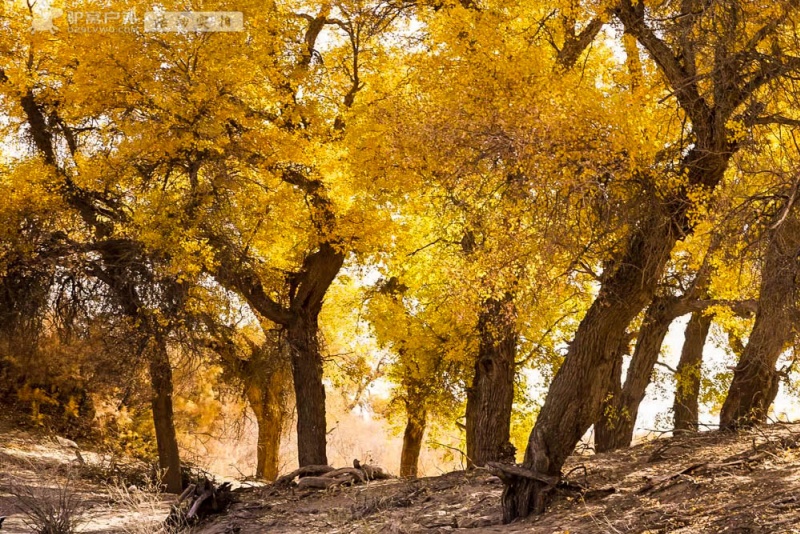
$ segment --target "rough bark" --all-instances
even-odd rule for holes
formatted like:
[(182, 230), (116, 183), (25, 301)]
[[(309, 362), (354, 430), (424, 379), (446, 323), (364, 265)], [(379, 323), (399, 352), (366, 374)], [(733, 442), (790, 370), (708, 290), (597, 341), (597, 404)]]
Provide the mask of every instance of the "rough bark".
[(676, 375), (676, 388), (673, 409), (675, 431), (697, 431), (699, 422), (699, 400), (703, 351), (712, 321), (712, 317), (701, 312), (694, 312), (691, 317), (685, 330), (684, 344), (681, 353)]
[(616, 412), (615, 401), (621, 397), (623, 388), (622, 377), (623, 360), (624, 356), (629, 350), (630, 341), (626, 335), (618, 350), (612, 370), (611, 381), (611, 385), (607, 397), (603, 400), (602, 413), (601, 418), (594, 426), (594, 434), (595, 448), (596, 452), (604, 452), (598, 448), (598, 443), (602, 444), (606, 442), (610, 439), (609, 432), (613, 431), (613, 426), (610, 422), (614, 420), (611, 414)]
[(516, 328), (516, 309), (511, 297), (507, 296), (502, 299), (489, 299), (485, 302), (479, 318), (478, 329), (480, 340), (472, 384), (467, 391), (466, 418), (466, 440), (468, 467), (483, 466), (489, 461), (514, 460), (510, 440), (510, 423), (514, 392), (515, 358), (518, 335)]
[(407, 422), (403, 438), (403, 444), (401, 454), (400, 477), (406, 477), (413, 478), (417, 477), (418, 471), (418, 465), (426, 423), (427, 414), (423, 407), (416, 403), (413, 405), (407, 403)]
[(771, 233), (762, 268), (762, 277), (755, 323), (747, 344), (734, 373), (734, 377), (720, 415), (720, 428), (732, 429), (765, 422), (769, 408), (777, 392), (778, 374), (775, 368), (778, 359), (783, 351), (796, 335), (793, 320), (797, 312), (797, 293), (796, 282), (800, 269), (798, 254), (800, 250), (800, 218), (797, 207), (790, 202)]
[(641, 328), (626, 376), (624, 386), (620, 388), (618, 394), (612, 393), (599, 420), (595, 425), (595, 447), (597, 452), (605, 452), (630, 446), (632, 440), (639, 407), (651, 379), (651, 374), (660, 354), (660, 350), (670, 325), (682, 308), (678, 297), (655, 297), (648, 308)]
[(615, 360), (612, 370), (611, 385), (607, 396), (603, 402), (601, 419), (594, 425), (594, 439), (596, 452), (604, 452), (600, 444), (608, 442), (611, 438), (609, 434), (613, 429), (613, 424), (610, 422), (614, 420), (611, 414), (616, 413), (615, 400), (619, 398), (622, 394), (622, 376), (623, 358), (627, 351), (621, 348), (619, 356)]
[(151, 402), (159, 460), (159, 466), (162, 473), (162, 483), (167, 492), (180, 494), (182, 490), (181, 465), (174, 423), (172, 398), (173, 392), (172, 372), (166, 346), (163, 342), (154, 343), (149, 356), (149, 369), (153, 395)]
[(325, 389), (323, 382), (323, 363), (317, 336), (318, 330), (318, 312), (299, 317), (286, 329), (288, 342), (291, 353), (291, 363), (296, 401), (297, 417), (298, 458), (300, 466), (327, 464), (326, 443)]

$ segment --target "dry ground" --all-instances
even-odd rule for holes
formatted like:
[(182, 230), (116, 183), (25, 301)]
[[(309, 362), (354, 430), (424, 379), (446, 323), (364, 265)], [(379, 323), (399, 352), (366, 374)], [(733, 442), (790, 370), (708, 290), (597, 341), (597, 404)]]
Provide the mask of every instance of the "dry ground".
[(143, 534), (153, 531), (166, 515), (172, 499), (136, 490), (128, 491), (129, 483), (111, 484), (99, 480), (101, 474), (108, 471), (110, 457), (84, 451), (81, 453), (87, 465), (82, 467), (77, 461), (74, 452), (41, 433), (20, 430), (8, 420), (0, 419), (0, 516), (8, 516), (2, 527), (2, 534), (29, 534), (33, 530), (18, 508), (19, 495), (28, 500), (41, 503), (58, 502), (59, 498), (68, 495), (77, 506), (83, 521), (79, 531), (87, 533), (120, 533)]
[[(194, 528), (195, 534), (250, 533), (394, 533), (441, 532), (510, 533), (514, 532), (553, 533), (700, 533), (757, 533), (800, 532), (800, 426), (775, 425), (733, 435), (717, 432), (656, 440), (618, 453), (572, 457), (567, 467), (569, 481), (596, 490), (614, 488), (614, 494), (561, 492), (547, 515), (502, 526), (499, 503), (503, 483), (485, 471), (460, 472), (410, 481), (392, 480), (327, 491), (302, 491), (265, 486), (240, 488), (236, 492), (238, 501), (225, 515)], [(152, 532), (151, 526), (167, 513), (167, 502), (151, 498), (134, 503), (83, 475), (75, 468), (72, 454), (45, 438), (0, 426), (0, 516), (14, 512), (13, 487), (21, 485), (41, 490), (44, 499), (58, 492), (58, 482), (71, 475), (72, 485), (87, 504), (85, 532)], [(7, 519), (3, 533), (30, 532), (18, 514)], [(101, 461), (97, 455), (87, 454), (88, 463)]]
[(342, 533), (492, 532), (575, 533), (700, 533), (745, 533), (800, 532), (800, 426), (771, 426), (735, 435), (716, 432), (657, 440), (617, 453), (572, 458), (566, 469), (576, 469), (568, 479), (595, 489), (614, 487), (615, 493), (608, 495), (561, 494), (549, 512), (542, 517), (502, 526), (499, 503), (503, 483), (485, 471), (460, 472), (412, 481), (393, 480), (327, 492), (302, 492), (265, 487), (239, 490), (239, 500), (227, 515), (198, 529), (202, 534), (241, 533), (274, 533), (279, 534), (317, 532)]

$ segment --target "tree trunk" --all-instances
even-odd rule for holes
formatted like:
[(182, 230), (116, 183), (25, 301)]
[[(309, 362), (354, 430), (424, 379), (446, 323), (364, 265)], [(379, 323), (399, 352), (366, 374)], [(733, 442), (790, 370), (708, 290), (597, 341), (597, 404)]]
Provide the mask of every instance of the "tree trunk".
[(602, 414), (601, 418), (595, 425), (594, 430), (595, 452), (604, 452), (598, 449), (598, 443), (607, 443), (611, 438), (609, 434), (614, 428), (608, 422), (614, 420), (612, 414), (616, 413), (615, 399), (619, 399), (622, 394), (622, 377), (623, 357), (627, 353), (629, 344), (625, 340), (621, 345), (612, 370), (611, 385), (608, 395), (603, 401)]
[(673, 408), (675, 431), (697, 431), (699, 422), (699, 400), (703, 351), (712, 321), (712, 317), (701, 312), (694, 312), (688, 322), (685, 332), (685, 338), (675, 378), (676, 382), (675, 398)]
[(403, 438), (403, 445), (401, 454), (400, 477), (406, 477), (413, 478), (417, 477), (419, 456), (421, 451), (423, 437), (426, 425), (427, 414), (423, 407), (416, 403), (406, 402), (407, 422)]
[[(344, 263), (344, 254), (329, 243), (322, 243), (317, 250), (307, 255), (300, 270), (288, 276), (288, 307), (278, 304), (267, 292), (258, 274), (248, 263), (240, 260), (246, 253), (223, 237), (209, 230), (207, 237), (218, 253), (219, 266), (214, 272), (215, 278), (226, 287), (239, 292), (258, 313), (282, 327), (289, 350), (297, 408), (298, 456), (300, 466), (327, 464), (326, 441), (325, 392), (323, 380), (323, 362), (318, 337), (318, 319), (326, 292)], [(308, 187), (320, 188), (319, 184), (313, 181)], [(324, 202), (318, 196), (316, 202)]]
[(246, 394), (249, 404), (255, 415), (258, 428), (257, 459), (256, 476), (268, 481), (273, 481), (277, 478), (279, 469), (280, 440), (286, 419), (287, 413), (286, 409), (288, 378), (282, 369), (278, 368), (266, 371), (259, 369), (248, 383), (246, 387)]
[(258, 431), (257, 456), (257, 465), (256, 469), (257, 477), (271, 482), (277, 478), (279, 470), (280, 440), (283, 421), (280, 417), (276, 417), (272, 410), (268, 410), (263, 414), (267, 417), (257, 417)]
[(639, 407), (651, 379), (652, 371), (659, 357), (662, 344), (670, 325), (676, 316), (679, 299), (675, 297), (655, 297), (648, 308), (640, 331), (624, 384), (619, 393), (611, 397), (601, 417), (595, 426), (595, 447), (597, 452), (605, 452), (630, 446), (632, 440)]
[(480, 341), (472, 385), (467, 391), (466, 420), (466, 442), (468, 467), (483, 466), (489, 461), (514, 460), (513, 447), (510, 443), (510, 423), (514, 392), (516, 346), (518, 337), (516, 326), (516, 310), (512, 298), (508, 295), (501, 300), (488, 298), (479, 317), (478, 327)]
[(159, 466), (162, 472), (162, 483), (165, 487), (167, 492), (180, 494), (182, 490), (181, 466), (173, 414), (173, 390), (172, 371), (166, 347), (162, 341), (158, 341), (149, 353), (149, 368), (151, 383), (153, 389), (152, 408), (159, 460)]
[(290, 311), (293, 317), (285, 326), (292, 370), (297, 411), (298, 465), (327, 465), (326, 444), (326, 419), (325, 390), (323, 380), (323, 360), (318, 337), (319, 329), (318, 320), (322, 307), (324, 296), (343, 264), (345, 256), (328, 243), (322, 243), (317, 251), (307, 256), (300, 271), (290, 279)]
[[(631, 237), (627, 249), (616, 270), (603, 281), (598, 295), (579, 326), (562, 365), (556, 374), (530, 437), (523, 466), (536, 473), (548, 476), (558, 476), (565, 461), (583, 435), (600, 417), (603, 401), (611, 386), (613, 372), (619, 356), (619, 348), (624, 339), (626, 330), (632, 320), (652, 298), (672, 248), (682, 231), (686, 203), (675, 203), (674, 211), (666, 218), (656, 210), (651, 210), (650, 218), (642, 221)], [(505, 523), (533, 513), (542, 513), (547, 505), (551, 485), (539, 480), (519, 477), (506, 486), (502, 499)]]
[(323, 362), (318, 343), (318, 317), (316, 313), (297, 317), (287, 329), (287, 340), (291, 353), (291, 361), (297, 413), (297, 433), (299, 466), (327, 464), (326, 445), (326, 395), (323, 380)]
[(795, 336), (793, 320), (797, 311), (796, 299), (797, 295), (795, 281), (800, 271), (798, 267), (798, 250), (800, 246), (800, 219), (797, 206), (789, 205), (785, 214), (771, 234), (763, 265), (758, 308), (754, 326), (746, 346), (734, 373), (734, 377), (720, 414), (720, 428), (732, 429), (765, 422), (769, 408), (777, 392), (778, 377), (775, 366), (782, 352)]

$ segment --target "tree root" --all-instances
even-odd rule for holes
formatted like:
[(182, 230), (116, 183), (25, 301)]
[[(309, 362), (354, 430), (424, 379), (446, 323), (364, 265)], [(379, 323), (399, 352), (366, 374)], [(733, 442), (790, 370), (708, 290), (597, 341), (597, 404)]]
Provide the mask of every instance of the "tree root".
[(592, 498), (603, 497), (616, 492), (616, 488), (610, 486), (602, 488), (590, 489), (587, 484), (578, 484), (567, 481), (563, 477), (539, 473), (519, 465), (508, 465), (490, 461), (487, 465), (488, 471), (501, 479), (505, 486), (502, 497), (502, 503), (504, 523), (508, 523), (519, 517), (526, 517), (532, 513), (539, 514), (544, 512), (552, 497), (553, 491), (557, 490), (561, 492), (576, 493), (587, 499)]
[(190, 484), (178, 498), (171, 508), (170, 513), (164, 523), (168, 530), (190, 525), (208, 516), (224, 512), (233, 501), (230, 482), (217, 486), (212, 480), (206, 479), (196, 484)]

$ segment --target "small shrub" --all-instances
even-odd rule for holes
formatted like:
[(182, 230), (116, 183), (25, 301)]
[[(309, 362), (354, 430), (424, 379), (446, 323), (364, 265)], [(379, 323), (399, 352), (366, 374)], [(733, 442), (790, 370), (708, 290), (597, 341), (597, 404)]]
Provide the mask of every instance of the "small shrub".
[(72, 534), (76, 532), (79, 526), (85, 523), (85, 504), (79, 494), (75, 492), (72, 486), (72, 479), (68, 478), (65, 482), (57, 484), (55, 488), (22, 484), (15, 484), (11, 486), (11, 492), (16, 498), (16, 507), (23, 516), (23, 520), (32, 532), (39, 534)]

